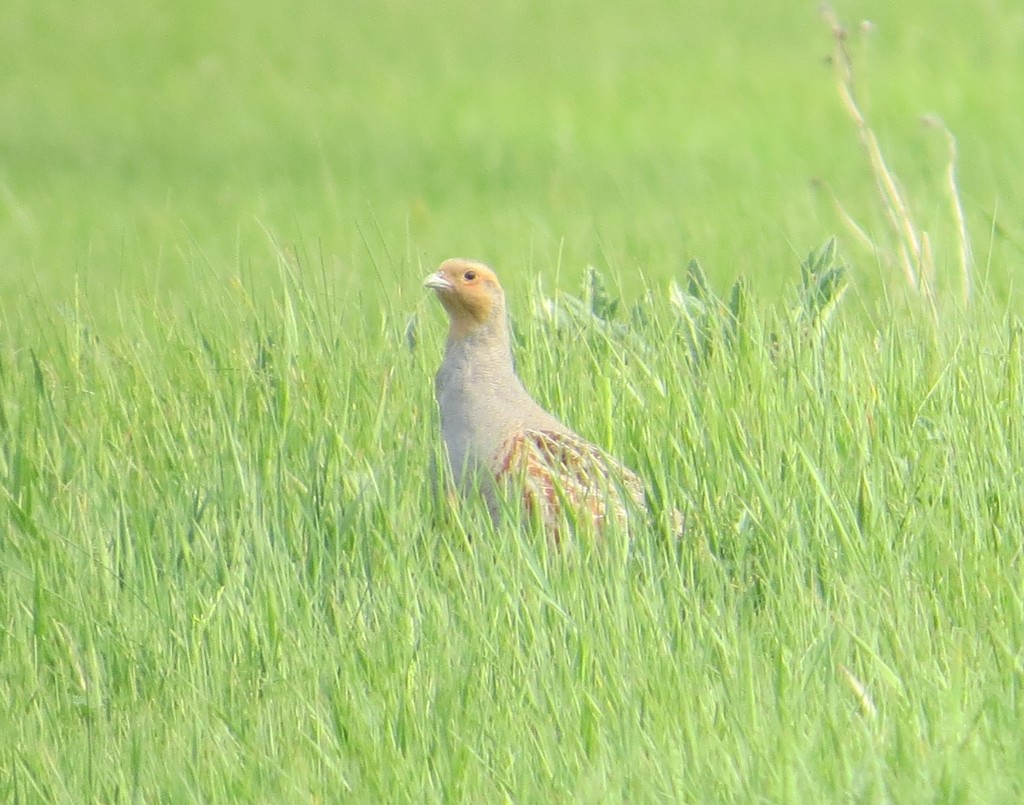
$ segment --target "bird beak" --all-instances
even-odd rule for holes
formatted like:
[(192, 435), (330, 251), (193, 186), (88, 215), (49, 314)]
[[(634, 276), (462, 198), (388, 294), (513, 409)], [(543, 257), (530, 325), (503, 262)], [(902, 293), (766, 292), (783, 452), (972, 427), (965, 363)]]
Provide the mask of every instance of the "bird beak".
[(423, 287), (432, 289), (439, 292), (454, 290), (454, 286), (439, 270), (427, 276), (423, 282)]

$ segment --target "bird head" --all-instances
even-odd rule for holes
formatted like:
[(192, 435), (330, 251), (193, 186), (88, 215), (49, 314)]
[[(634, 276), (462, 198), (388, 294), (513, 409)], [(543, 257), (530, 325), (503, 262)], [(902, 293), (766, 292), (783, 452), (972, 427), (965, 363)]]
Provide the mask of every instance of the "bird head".
[(455, 339), (468, 335), (493, 322), (504, 323), (504, 293), (493, 270), (481, 263), (466, 259), (455, 258), (444, 261), (436, 271), (424, 279), (423, 286), (434, 290), (449, 316), (451, 323), (450, 337)]

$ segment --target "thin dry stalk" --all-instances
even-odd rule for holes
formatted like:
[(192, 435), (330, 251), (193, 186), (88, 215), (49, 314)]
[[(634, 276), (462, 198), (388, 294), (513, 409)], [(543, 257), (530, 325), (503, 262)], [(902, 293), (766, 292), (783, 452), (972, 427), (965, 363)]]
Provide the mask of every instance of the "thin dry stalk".
[(958, 149), (956, 139), (942, 119), (936, 115), (927, 115), (921, 120), (925, 125), (941, 130), (947, 140), (949, 155), (946, 171), (946, 187), (952, 215), (957, 227), (960, 262), (961, 284), (961, 298), (964, 303), (968, 302), (972, 293), (973, 253), (969, 234), (967, 230), (956, 174), (956, 167), (958, 159)]
[(847, 32), (830, 6), (824, 5), (820, 11), (831, 29), (835, 43), (835, 53), (831, 61), (836, 71), (837, 88), (844, 106), (855, 124), (860, 141), (868, 157), (871, 170), (887, 217), (899, 243), (899, 254), (905, 278), (911, 288), (922, 293), (933, 303), (933, 289), (934, 267), (930, 249), (915, 223), (908, 203), (896, 177), (885, 161), (876, 136), (867, 121), (856, 99), (852, 57), (847, 46)]
[(820, 179), (813, 179), (812, 184), (816, 187), (824, 190), (828, 195), (838, 216), (862, 246), (870, 251), (877, 252), (879, 247), (846, 209), (835, 193), (831, 185)]

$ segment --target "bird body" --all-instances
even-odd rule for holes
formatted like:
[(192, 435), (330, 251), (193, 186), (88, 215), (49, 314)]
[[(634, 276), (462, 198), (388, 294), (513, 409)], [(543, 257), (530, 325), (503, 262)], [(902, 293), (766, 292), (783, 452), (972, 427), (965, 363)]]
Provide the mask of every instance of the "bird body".
[(495, 522), (500, 519), (503, 499), (519, 504), (528, 516), (538, 517), (552, 538), (558, 540), (567, 515), (574, 527), (594, 525), (600, 531), (612, 520), (625, 527), (630, 506), (644, 506), (643, 484), (635, 474), (578, 435), (543, 408), (530, 396), (515, 372), (510, 347), (504, 293), (492, 269), (472, 260), (450, 259), (423, 282), (436, 292), (450, 319), (445, 355), (435, 379), (435, 389), (450, 471), (457, 487), (463, 494), (482, 493)]
[(456, 482), (461, 484), (463, 474), (475, 472), (490, 464), (505, 437), (529, 427), (556, 432), (568, 432), (564, 425), (539, 406), (530, 396), (513, 370), (507, 339), (495, 339), (482, 332), (449, 342), (435, 381), (435, 391), (441, 418), (441, 427)]

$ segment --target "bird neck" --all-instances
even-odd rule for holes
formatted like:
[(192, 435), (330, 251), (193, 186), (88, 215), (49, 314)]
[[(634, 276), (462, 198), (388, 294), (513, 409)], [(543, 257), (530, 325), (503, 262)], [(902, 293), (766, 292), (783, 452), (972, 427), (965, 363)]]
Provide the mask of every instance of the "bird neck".
[(466, 361), (479, 371), (483, 370), (493, 375), (514, 374), (512, 357), (507, 324), (503, 310), (497, 310), (483, 322), (474, 322), (475, 326), (466, 328), (465, 322), (453, 318), (450, 326), (447, 343), (446, 358), (451, 358), (459, 362)]

